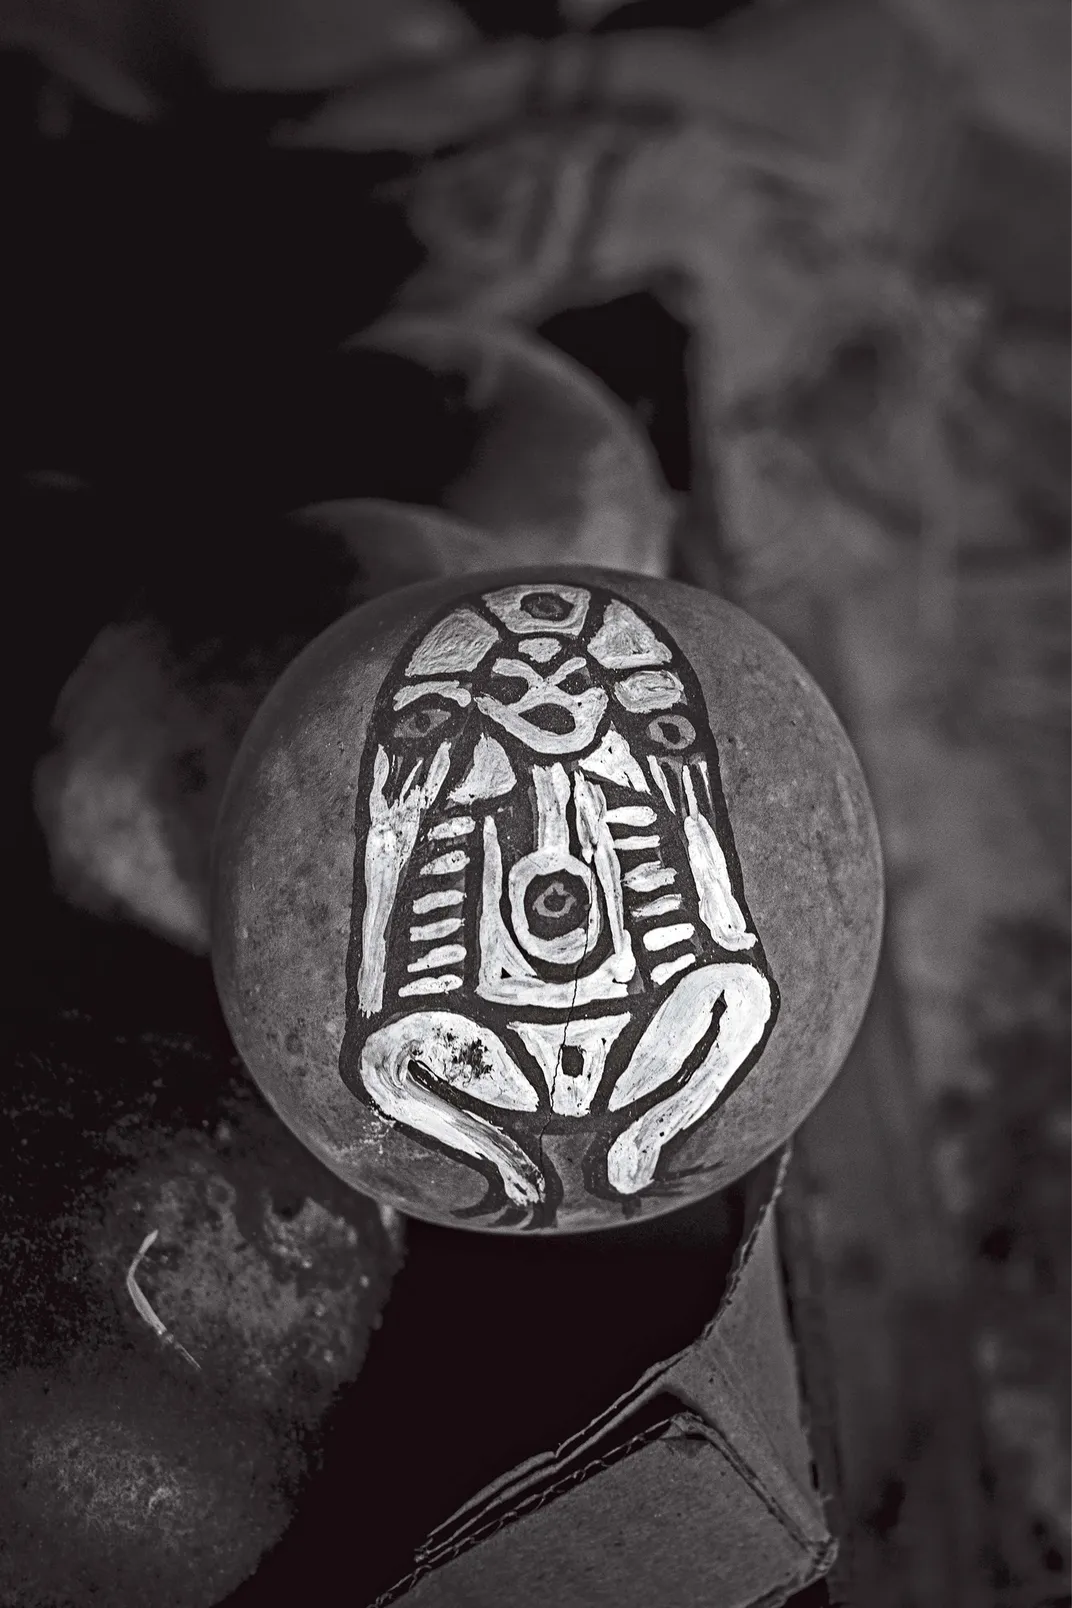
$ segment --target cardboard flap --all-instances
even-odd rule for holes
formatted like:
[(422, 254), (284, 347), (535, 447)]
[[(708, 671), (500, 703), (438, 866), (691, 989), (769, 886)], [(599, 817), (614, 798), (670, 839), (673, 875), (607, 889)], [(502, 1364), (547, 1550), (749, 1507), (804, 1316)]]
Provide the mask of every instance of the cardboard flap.
[(550, 1487), (476, 1545), (413, 1580), (403, 1594), (406, 1608), (498, 1608), (505, 1604), (568, 1603), (579, 1608), (651, 1608), (773, 1608), (820, 1576), (829, 1565), (832, 1544), (826, 1536), (804, 1544), (718, 1431), (684, 1410), (631, 1436), (612, 1456), (559, 1487)]
[(794, 1357), (780, 1287), (774, 1209), (785, 1169), (785, 1153), (757, 1168), (748, 1181), (742, 1238), (730, 1280), (714, 1317), (692, 1347), (648, 1371), (628, 1393), (556, 1450), (524, 1463), (484, 1490), (427, 1539), (414, 1573), (381, 1600), (414, 1608), (563, 1602), (633, 1607), (772, 1608), (828, 1570), (834, 1551), (812, 1480)]
[[(788, 1339), (786, 1313), (779, 1267), (774, 1206), (776, 1191), (768, 1197), (729, 1292), (708, 1330), (664, 1372), (664, 1383), (736, 1445), (746, 1449), (751, 1469), (777, 1492), (787, 1512), (792, 1512), (805, 1535), (824, 1528), (821, 1505), (814, 1488), (811, 1453), (802, 1427), (804, 1416), (794, 1352)], [(785, 1173), (780, 1170), (777, 1187)]]

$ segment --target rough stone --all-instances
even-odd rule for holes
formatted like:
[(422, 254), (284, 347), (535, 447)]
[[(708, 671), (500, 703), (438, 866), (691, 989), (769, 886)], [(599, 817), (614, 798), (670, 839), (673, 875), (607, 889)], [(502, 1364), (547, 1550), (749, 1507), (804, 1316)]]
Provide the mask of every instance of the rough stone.
[(263, 704), (239, 753), (222, 809), (215, 850), (214, 967), (224, 1010), (241, 1055), (282, 1117), (339, 1176), (409, 1213), (440, 1222), (513, 1230), (590, 1229), (665, 1210), (731, 1183), (783, 1142), (815, 1105), (839, 1068), (858, 1026), (874, 972), (882, 920), (881, 854), (866, 786), (849, 742), (821, 692), (779, 641), (730, 605), (680, 585), (591, 569), (510, 572), (408, 588), (347, 615), (299, 656)]

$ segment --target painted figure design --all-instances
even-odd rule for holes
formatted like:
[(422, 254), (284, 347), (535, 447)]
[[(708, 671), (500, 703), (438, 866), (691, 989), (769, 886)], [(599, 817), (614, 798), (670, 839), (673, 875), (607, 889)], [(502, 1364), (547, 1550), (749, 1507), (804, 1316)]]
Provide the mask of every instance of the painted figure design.
[(600, 589), (550, 583), (510, 586), (460, 601), (442, 612), (402, 654), (378, 696), (362, 762), (342, 1077), (352, 1092), (415, 1136), (482, 1172), (488, 1188), (475, 1214), (536, 1228), (553, 1224), (563, 1185), (544, 1155), (543, 1136), (568, 1130), (592, 1134), (583, 1173), (590, 1192), (624, 1203), (674, 1186), (668, 1169), (675, 1144), (705, 1119), (761, 1054), (777, 1010), (777, 990), (747, 909), (712, 737), (696, 676), (677, 648), (634, 606)]

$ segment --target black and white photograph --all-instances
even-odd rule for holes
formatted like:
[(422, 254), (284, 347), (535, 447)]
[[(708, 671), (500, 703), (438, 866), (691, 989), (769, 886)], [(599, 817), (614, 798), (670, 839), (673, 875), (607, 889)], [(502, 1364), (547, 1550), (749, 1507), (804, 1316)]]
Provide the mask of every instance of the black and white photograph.
[(1072, 7), (1057, 0), (0, 0), (3, 472), (10, 811), (0, 1086), (0, 1608), (1072, 1608)]

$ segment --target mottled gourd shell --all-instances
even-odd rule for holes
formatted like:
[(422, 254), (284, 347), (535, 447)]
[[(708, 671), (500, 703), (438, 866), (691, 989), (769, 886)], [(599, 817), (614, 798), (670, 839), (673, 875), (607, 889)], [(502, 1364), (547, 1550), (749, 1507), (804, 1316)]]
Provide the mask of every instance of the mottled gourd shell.
[(836, 1076), (859, 1025), (875, 972), (883, 912), (880, 844), (866, 785), (848, 739), (818, 687), (777, 639), (730, 604), (681, 584), (606, 571), (553, 566), (411, 586), (353, 611), (312, 643), (282, 676), (255, 719), (234, 767), (217, 829), (212, 954), (223, 1008), (242, 1057), (285, 1122), (343, 1179), (409, 1214), (448, 1224), (509, 1231), (591, 1230), (662, 1212), (729, 1184), (788, 1139)]

